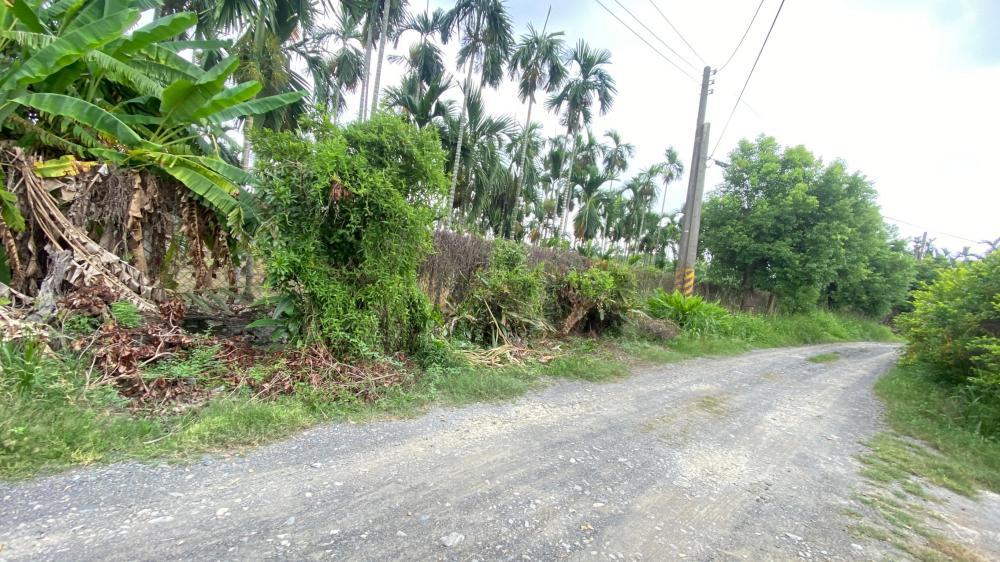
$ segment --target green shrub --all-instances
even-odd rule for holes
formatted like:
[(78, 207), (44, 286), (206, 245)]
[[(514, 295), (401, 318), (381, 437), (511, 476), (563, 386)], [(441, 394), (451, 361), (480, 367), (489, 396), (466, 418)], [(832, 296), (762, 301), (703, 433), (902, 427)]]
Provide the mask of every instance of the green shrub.
[(110, 305), (111, 316), (117, 324), (125, 328), (136, 328), (141, 324), (142, 319), (138, 309), (133, 303), (126, 301), (117, 301)]
[(914, 293), (912, 312), (898, 318), (898, 324), (909, 341), (908, 350), (909, 357), (920, 361), (949, 377), (953, 382), (970, 383), (995, 400), (1000, 400), (1000, 252), (994, 251), (982, 260), (963, 264), (939, 272), (937, 279)]
[(323, 122), (300, 134), (259, 131), (254, 140), (259, 185), (255, 192), (261, 210), (262, 226), (257, 233), (258, 250), (267, 267), (267, 283), (293, 302), (299, 340), (322, 341), (342, 354), (357, 356), (415, 350), (433, 320), (430, 305), (417, 284), (417, 267), (431, 249), (431, 226), (435, 213), (433, 207), (448, 189), (444, 168), (445, 155), (432, 127), (421, 130), (393, 116), (382, 114), (362, 123), (355, 123), (342, 128)]
[(683, 330), (701, 335), (729, 335), (733, 316), (723, 306), (708, 301), (697, 295), (685, 296), (675, 289), (671, 294), (660, 288), (647, 302), (647, 308), (652, 316), (672, 321)]
[(478, 273), (473, 290), (460, 306), (457, 317), (455, 332), (474, 342), (491, 345), (517, 337), (527, 337), (549, 329), (543, 317), (544, 288), (541, 270), (537, 268), (529, 268), (524, 247), (516, 243), (497, 240), (491, 253), (487, 267)]
[(636, 291), (636, 277), (628, 266), (616, 261), (605, 260), (594, 263), (590, 268), (583, 270), (572, 270), (568, 272), (559, 296), (565, 316), (562, 331), (566, 335), (574, 330), (599, 333), (620, 328), (627, 319), (627, 313), (633, 308)]

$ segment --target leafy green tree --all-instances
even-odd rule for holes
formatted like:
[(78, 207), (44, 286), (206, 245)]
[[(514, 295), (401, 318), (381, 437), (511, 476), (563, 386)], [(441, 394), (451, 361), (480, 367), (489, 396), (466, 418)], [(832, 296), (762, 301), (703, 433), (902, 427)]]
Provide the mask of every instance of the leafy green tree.
[[(870, 183), (858, 173), (849, 174), (841, 161), (825, 166), (802, 146), (782, 149), (773, 138), (762, 136), (752, 142), (743, 140), (731, 154), (731, 166), (725, 171), (724, 182), (706, 201), (703, 209), (701, 243), (709, 256), (713, 277), (720, 280), (728, 279), (748, 297), (752, 288), (771, 291), (780, 297), (779, 304), (791, 310), (815, 307), (821, 300), (834, 306), (852, 306), (870, 314), (876, 314), (892, 306), (905, 289), (905, 265), (889, 255), (891, 238), (875, 204), (875, 192)], [(865, 286), (864, 281), (879, 275), (894, 287)]]
[(423, 128), (435, 122), (443, 126), (447, 119), (452, 117), (452, 103), (448, 100), (443, 100), (442, 95), (451, 87), (451, 81), (440, 77), (433, 79), (425, 85), (416, 74), (410, 74), (404, 78), (402, 84), (388, 88), (386, 94), (386, 105), (399, 111), (418, 127)]
[(643, 239), (647, 236), (647, 225), (651, 224), (655, 225), (660, 217), (653, 221), (648, 221), (650, 214), (649, 208), (656, 196), (656, 178), (661, 173), (658, 164), (639, 171), (626, 185), (626, 189), (632, 193), (629, 202), (630, 237), (633, 241), (630, 255), (641, 251)]
[(611, 176), (612, 187), (619, 174), (627, 171), (629, 163), (629, 159), (633, 157), (635, 150), (634, 144), (623, 141), (622, 137), (617, 130), (612, 129), (605, 132), (603, 136), (609, 141), (605, 146), (603, 153), (603, 164), (605, 172)]
[[(488, 113), (479, 90), (474, 88), (465, 94), (466, 106), (464, 117), (449, 115), (444, 118), (441, 136), (443, 144), (450, 149), (461, 146), (461, 152), (455, 153), (460, 161), (451, 163), (453, 169), (461, 169), (457, 188), (453, 194), (456, 209), (466, 218), (466, 224), (475, 224), (484, 209), (498, 210), (495, 206), (489, 205), (497, 191), (510, 193), (511, 175), (503, 165), (503, 148), (516, 131), (517, 124), (507, 116), (493, 116)], [(496, 215), (490, 221), (497, 222), (500, 215)], [(460, 141), (464, 136), (469, 142)]]
[(551, 96), (546, 103), (548, 109), (563, 113), (561, 122), (567, 127), (567, 139), (572, 140), (574, 146), (569, 153), (570, 157), (569, 168), (571, 172), (564, 189), (565, 199), (560, 235), (565, 231), (569, 213), (569, 200), (572, 192), (571, 177), (576, 155), (576, 134), (592, 122), (595, 102), (601, 114), (607, 113), (610, 109), (617, 91), (614, 80), (606, 68), (611, 62), (611, 53), (604, 49), (594, 49), (581, 39), (567, 55), (566, 64), (569, 69), (570, 76), (559, 91)]

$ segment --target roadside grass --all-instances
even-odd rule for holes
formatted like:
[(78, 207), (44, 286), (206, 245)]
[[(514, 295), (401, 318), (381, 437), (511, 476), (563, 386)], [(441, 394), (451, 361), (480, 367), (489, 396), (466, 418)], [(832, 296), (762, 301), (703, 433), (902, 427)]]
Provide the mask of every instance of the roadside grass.
[[(386, 389), (374, 402), (365, 402), (351, 396), (302, 388), (290, 395), (264, 400), (239, 392), (178, 413), (141, 414), (127, 411), (127, 404), (108, 387), (86, 388), (82, 377), (87, 365), (43, 359), (20, 371), (1, 364), (0, 382), (0, 478), (19, 479), (75, 466), (129, 459), (181, 461), (206, 452), (248, 448), (283, 438), (317, 423), (415, 416), (437, 405), (455, 406), (477, 402), (499, 402), (514, 399), (554, 378), (595, 382), (613, 381), (628, 375), (636, 364), (660, 364), (702, 356), (731, 355), (762, 347), (871, 339), (882, 341), (891, 340), (891, 332), (875, 323), (823, 313), (790, 317), (754, 317), (753, 328), (736, 335), (683, 335), (665, 344), (634, 338), (577, 339), (560, 340), (558, 353), (548, 361), (528, 360), (519, 364), (494, 367), (473, 366), (454, 353), (417, 373), (410, 384)], [(24, 389), (12, 378), (15, 371), (30, 381)], [(705, 404), (706, 411), (716, 411), (725, 404)], [(795, 337), (795, 331), (804, 326), (811, 327)], [(214, 363), (200, 356), (211, 367)]]
[(1000, 420), (1000, 404), (970, 397), (952, 385), (940, 382), (928, 369), (920, 365), (899, 365), (876, 383), (875, 392), (886, 403), (886, 418), (893, 430), (902, 436), (917, 439), (927, 444), (929, 448), (899, 437), (883, 434), (872, 440), (869, 461), (872, 465), (897, 481), (906, 475), (917, 476), (961, 494), (973, 496), (978, 488), (1000, 493), (1000, 436), (988, 434), (984, 428), (997, 427)]
[(848, 529), (857, 536), (882, 541), (918, 560), (933, 561), (953, 560), (979, 562), (987, 559), (971, 549), (947, 537), (934, 528), (933, 520), (942, 520), (934, 507), (941, 500), (931, 492), (930, 487), (939, 487), (974, 499), (980, 490), (1000, 491), (1000, 440), (990, 432), (1000, 418), (1000, 405), (972, 397), (953, 384), (940, 380), (924, 365), (908, 363), (896, 366), (876, 383), (875, 392), (885, 403), (887, 420), (892, 430), (876, 435), (867, 443), (868, 451), (858, 458), (863, 466), (860, 473), (872, 485), (855, 499), (868, 508), (868, 524), (852, 524)]
[(815, 363), (827, 363), (836, 361), (840, 359), (840, 353), (825, 353), (812, 356), (806, 359), (810, 362)]

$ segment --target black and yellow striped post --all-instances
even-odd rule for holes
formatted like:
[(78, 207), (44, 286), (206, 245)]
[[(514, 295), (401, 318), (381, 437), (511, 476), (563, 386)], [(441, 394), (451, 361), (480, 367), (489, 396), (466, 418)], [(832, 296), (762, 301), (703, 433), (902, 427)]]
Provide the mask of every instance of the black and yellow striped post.
[(689, 297), (693, 295), (695, 280), (695, 272), (693, 268), (686, 268), (683, 272), (683, 283), (681, 292), (684, 296)]

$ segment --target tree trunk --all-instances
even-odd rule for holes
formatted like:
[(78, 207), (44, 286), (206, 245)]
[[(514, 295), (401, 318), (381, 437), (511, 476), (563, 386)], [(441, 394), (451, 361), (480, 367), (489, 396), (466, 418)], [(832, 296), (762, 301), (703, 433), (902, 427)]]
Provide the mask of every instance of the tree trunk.
[(754, 269), (752, 264), (748, 264), (744, 269), (741, 286), (741, 304), (740, 306), (741, 310), (746, 310), (749, 306), (753, 288), (752, 285), (752, 278)]
[[(368, 25), (368, 30), (365, 36), (365, 45), (366, 51), (365, 56), (365, 60), (362, 73), (361, 93), (359, 105), (359, 113), (358, 117), (359, 121), (364, 121), (365, 117), (366, 105), (368, 93), (369, 72), (372, 55), (373, 42), (372, 35), (372, 25)], [(374, 14), (374, 10), (368, 14), (369, 20)]]
[[(518, 168), (518, 179), (515, 185), (516, 195), (515, 209), (519, 207), (521, 202), (521, 194), (523, 191), (523, 184), (525, 173), (525, 169), (527, 146), (527, 132), (531, 122), (531, 117), (534, 100), (533, 95), (529, 99), (527, 115), (525, 125), (522, 134)], [(514, 209), (511, 209), (511, 215)]]
[(576, 135), (572, 135), (572, 148), (570, 156), (569, 167), (565, 180), (566, 186), (564, 190), (566, 199), (565, 200), (563, 215), (560, 228), (559, 235), (562, 236), (565, 232), (569, 216), (570, 202), (572, 195), (572, 175), (576, 157), (577, 145)]
[(249, 132), (253, 126), (253, 115), (248, 115), (245, 119), (243, 134), (243, 150), (241, 162), (242, 168), (245, 170), (249, 170), (250, 164), (251, 148), (249, 138)]
[[(660, 218), (662, 219), (665, 214), (665, 210), (667, 190), (667, 185), (665, 182), (664, 186), (664, 190), (662, 198), (661, 207)], [(661, 229), (658, 222), (657, 236), (656, 239), (656, 251), (660, 252), (662, 248), (661, 246), (662, 240), (661, 241), (662, 227)], [(666, 262), (666, 253), (664, 250), (664, 259)]]
[(468, 97), (468, 89), (472, 87), (471, 82), (474, 65), (472, 57), (467, 61), (468, 67), (466, 85), (466, 90), (463, 96), (463, 102), (460, 119), (459, 132), (453, 162), (453, 168), (446, 212), (444, 219), (444, 226), (448, 227), (450, 223), (451, 215), (453, 211), (460, 164), (460, 158), (465, 128), (467, 123), (466, 113)]
[(369, 113), (372, 114), (378, 110), (378, 103), (380, 83), (386, 39), (387, 29), (391, 4), (391, 0), (385, 0), (384, 3), (379, 42), (379, 46), (378, 61), (376, 67), (375, 81), (373, 87), (372, 104)]
[(646, 214), (646, 208), (644, 204), (641, 211), (638, 235), (635, 242), (635, 252), (637, 253), (642, 252), (641, 244), (644, 232), (644, 222)]

